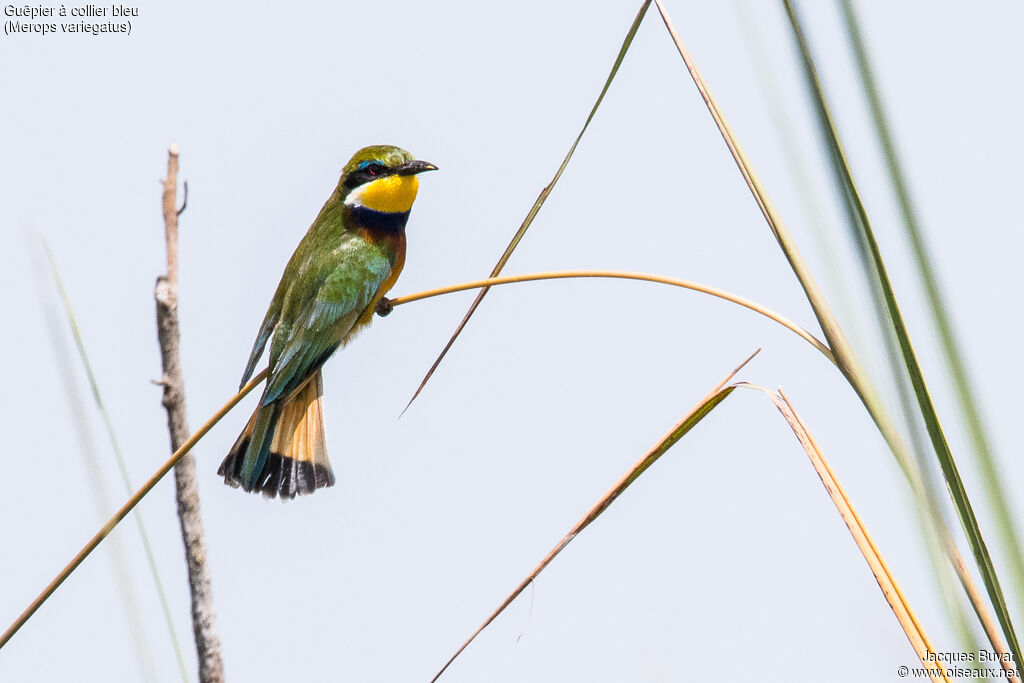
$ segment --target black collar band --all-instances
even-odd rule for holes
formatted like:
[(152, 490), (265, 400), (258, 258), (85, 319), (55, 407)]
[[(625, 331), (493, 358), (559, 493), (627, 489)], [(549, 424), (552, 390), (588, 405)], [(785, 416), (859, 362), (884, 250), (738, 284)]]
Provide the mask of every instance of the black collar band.
[(362, 206), (351, 206), (351, 214), (356, 224), (373, 232), (388, 234), (399, 234), (403, 232), (411, 212), (381, 212)]

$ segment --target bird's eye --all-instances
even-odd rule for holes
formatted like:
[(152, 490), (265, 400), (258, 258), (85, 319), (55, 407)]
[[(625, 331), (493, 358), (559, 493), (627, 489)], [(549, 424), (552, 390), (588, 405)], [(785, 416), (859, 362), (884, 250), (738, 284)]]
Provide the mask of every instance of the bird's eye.
[(383, 173), (384, 169), (381, 165), (374, 163), (367, 165), (366, 170), (370, 176), (376, 176)]

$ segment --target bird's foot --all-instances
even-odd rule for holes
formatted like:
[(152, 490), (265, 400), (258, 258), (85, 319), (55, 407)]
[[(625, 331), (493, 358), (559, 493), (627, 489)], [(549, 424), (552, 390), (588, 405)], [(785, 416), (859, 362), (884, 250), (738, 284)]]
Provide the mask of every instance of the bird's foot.
[(390, 314), (394, 307), (392, 301), (386, 297), (381, 297), (376, 306), (375, 313), (380, 316), (384, 317)]

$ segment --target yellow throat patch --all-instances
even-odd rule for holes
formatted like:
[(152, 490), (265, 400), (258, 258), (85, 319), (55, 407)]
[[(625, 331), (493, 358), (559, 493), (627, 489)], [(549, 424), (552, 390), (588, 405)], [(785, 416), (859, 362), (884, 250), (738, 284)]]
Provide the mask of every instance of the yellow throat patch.
[(418, 192), (418, 178), (414, 175), (403, 176), (391, 175), (356, 188), (349, 199), (368, 209), (375, 211), (390, 213), (404, 213), (411, 209)]

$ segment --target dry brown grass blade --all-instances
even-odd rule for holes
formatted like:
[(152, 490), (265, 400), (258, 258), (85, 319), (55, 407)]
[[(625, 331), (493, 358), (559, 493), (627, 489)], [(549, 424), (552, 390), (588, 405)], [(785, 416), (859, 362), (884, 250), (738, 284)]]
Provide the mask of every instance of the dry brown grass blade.
[(999, 632), (999, 627), (984, 600), (974, 586), (974, 582), (946, 526), (937, 512), (937, 497), (930, 494), (915, 460), (911, 456), (837, 321), (792, 238), (770, 200), (752, 166), (712, 95), (660, 0), (655, 0), (656, 6), (675, 45), (760, 209), (803, 288), (821, 327), (837, 365), (859, 397), (891, 450), (908, 481), (918, 507), (918, 513), (925, 524), (932, 524), (949, 556), (950, 561), (995, 651), (1002, 654), (1007, 651)]
[(884, 596), (908, 638), (919, 659), (933, 681), (949, 681), (941, 662), (936, 661), (935, 650), (860, 517), (811, 434), (781, 390), (777, 393), (755, 387), (764, 392), (784, 416), (806, 452), (814, 468), (872, 572)]
[(570, 271), (556, 271), (487, 278), (423, 291), (389, 300), (386, 310), (389, 314), (392, 307), (442, 295), (472, 289), (527, 282), (549, 280), (583, 278), (601, 278), (643, 281), (674, 286), (710, 295), (738, 305), (758, 313), (776, 322), (790, 330), (813, 346), (832, 363), (836, 362), (829, 348), (812, 334), (787, 318), (749, 299), (703, 284), (671, 277), (636, 272), (604, 270), (574, 270)]
[[(532, 223), (568, 165), (576, 149), (588, 128), (610, 87), (630, 47), (638, 29), (649, 7), (651, 0), (644, 0), (633, 21), (625, 37), (604, 85), (580, 131), (573, 142), (551, 181), (543, 188), (523, 221), (490, 273), (490, 277), (498, 276)], [(403, 414), (418, 397), (488, 292), (489, 288), (483, 288), (479, 292), (456, 329), (423, 378), (404, 409)]]
[(4, 647), (14, 635), (70, 575), (153, 488), (226, 414), (267, 377), (269, 370), (265, 369), (258, 374), (215, 413), (173, 453), (170, 457), (110, 519), (86, 544), (0, 636), (0, 650)]
[(598, 517), (646, 470), (735, 389), (737, 385), (727, 385), (733, 378), (760, 350), (759, 348), (738, 366), (710, 392), (618, 481), (602, 497), (541, 561), (519, 585), (456, 651), (432, 679), (432, 683), (438, 680), (454, 661), (486, 627), (490, 625), (536, 578), (573, 539)]

